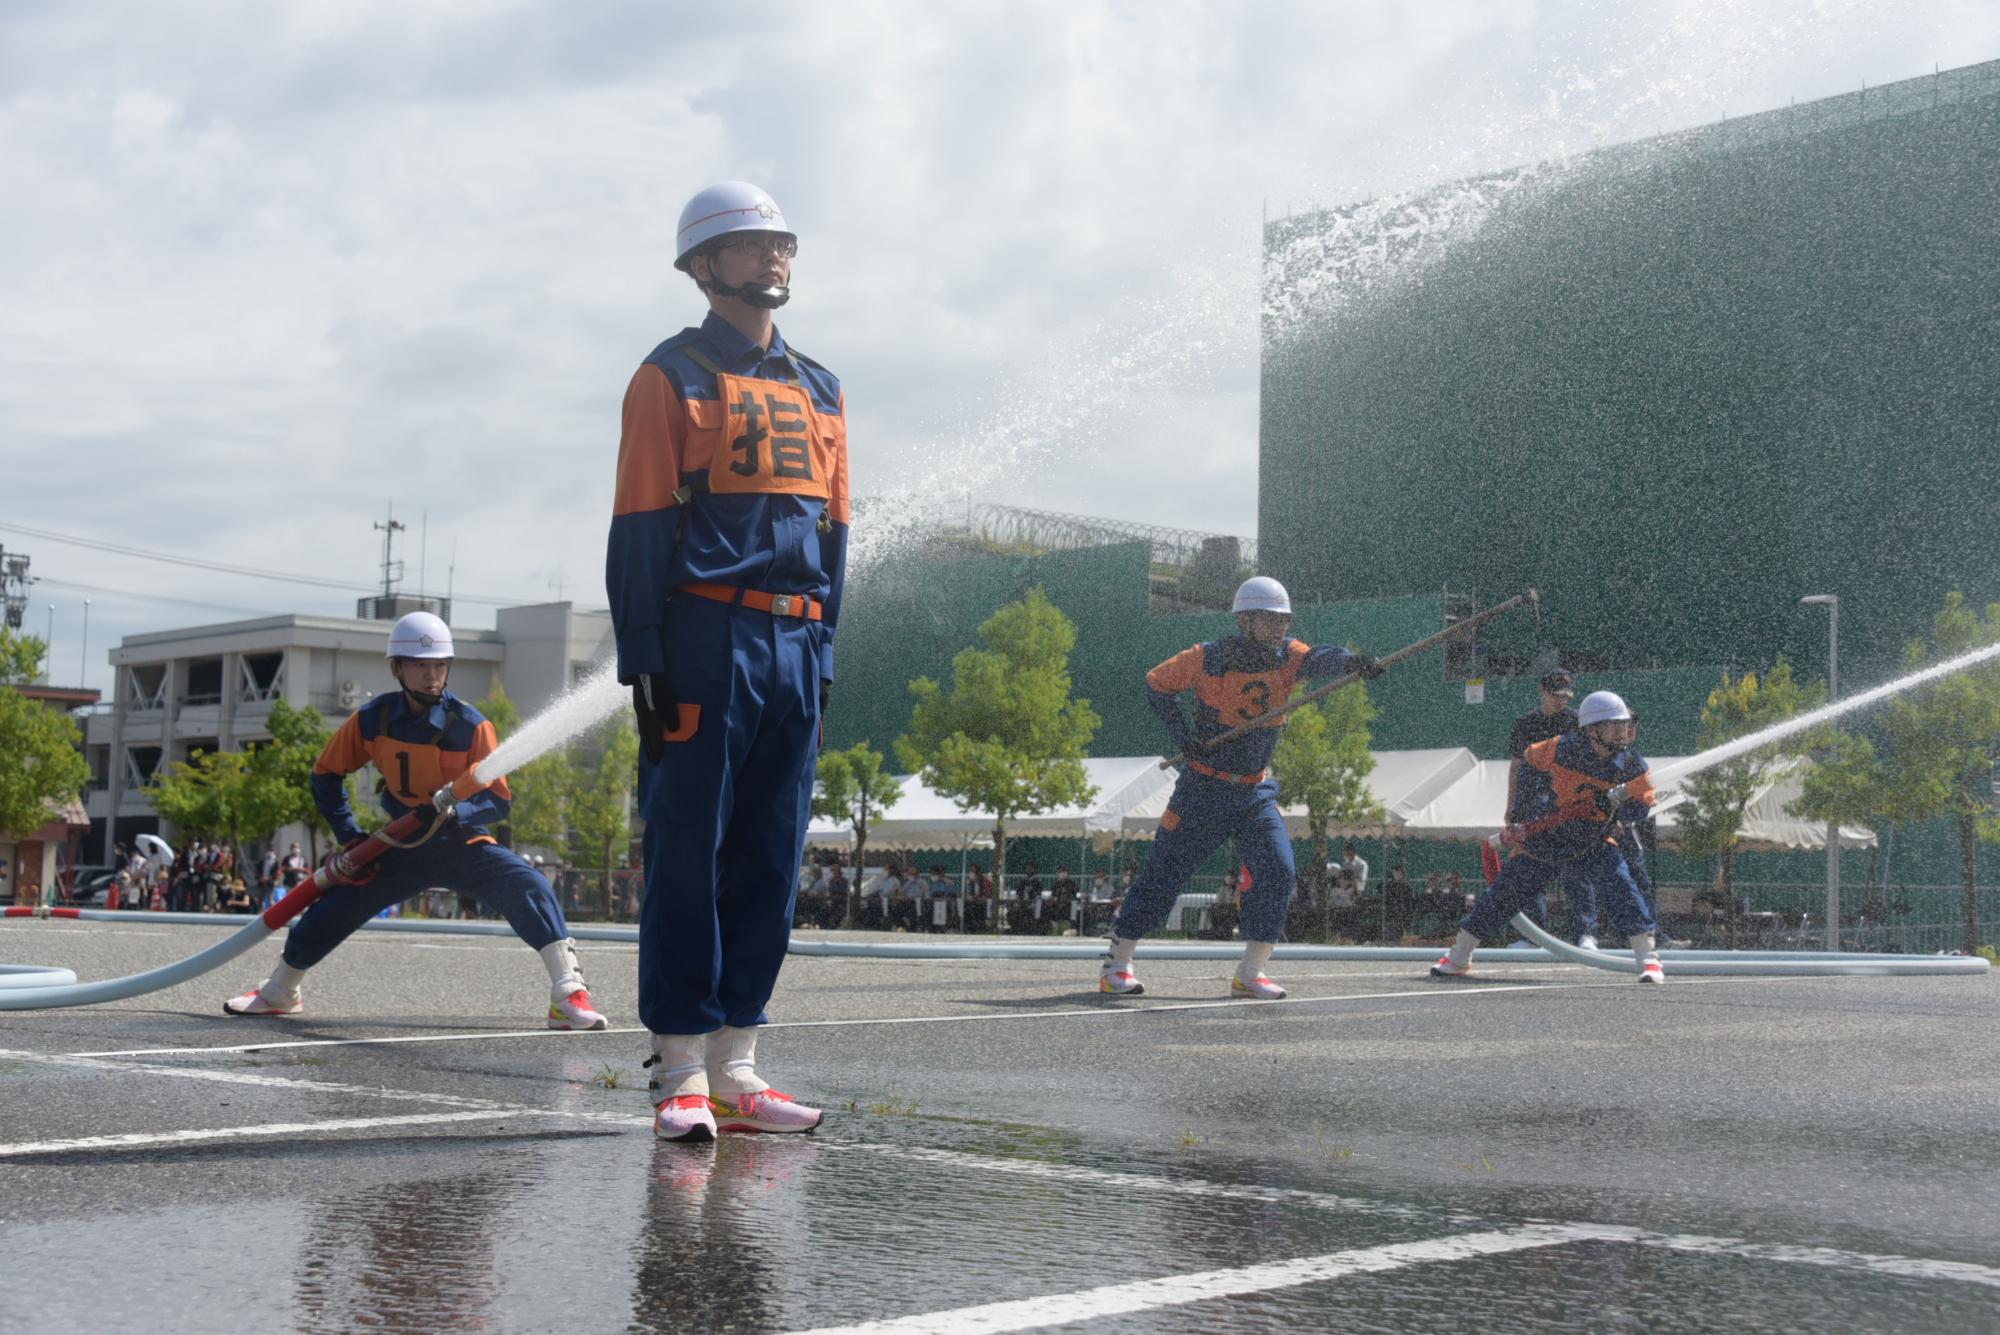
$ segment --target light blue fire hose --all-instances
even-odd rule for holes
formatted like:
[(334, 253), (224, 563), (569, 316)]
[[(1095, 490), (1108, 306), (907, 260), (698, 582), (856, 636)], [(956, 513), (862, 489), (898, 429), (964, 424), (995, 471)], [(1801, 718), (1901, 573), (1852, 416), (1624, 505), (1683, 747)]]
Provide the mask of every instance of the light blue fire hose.
[[(213, 970), (247, 952), (272, 933), (265, 916), (66, 909), (18, 915), (86, 920), (241, 927), (228, 938), (175, 964), (115, 980), (81, 985), (72, 970), (0, 964), (0, 1011), (74, 1007), (126, 999), (179, 984)], [(1667, 950), (1659, 953), (1669, 976), (1950, 976), (1988, 973), (1990, 964), (1980, 957), (1774, 951)], [(891, 960), (983, 959), (1082, 960), (1099, 958), (1104, 948), (1100, 941), (1036, 942), (824, 940), (793, 937), (788, 950), (793, 955)], [(1582, 950), (1555, 938), (1521, 914), (1512, 925), (1539, 949), (1493, 949), (1478, 956), (1481, 966), (1499, 964), (1572, 963), (1634, 975), (1638, 966), (1629, 954)], [(1429, 963), (1437, 957), (1437, 947), (1381, 947), (1280, 944), (1272, 954), (1278, 960), (1395, 963)], [(429, 934), (513, 936), (512, 927), (502, 922), (377, 918), (364, 925), (366, 930)], [(1242, 947), (1231, 943), (1142, 943), (1139, 954), (1155, 960), (1237, 959)], [(576, 940), (637, 943), (636, 927), (574, 926), (569, 934)]]

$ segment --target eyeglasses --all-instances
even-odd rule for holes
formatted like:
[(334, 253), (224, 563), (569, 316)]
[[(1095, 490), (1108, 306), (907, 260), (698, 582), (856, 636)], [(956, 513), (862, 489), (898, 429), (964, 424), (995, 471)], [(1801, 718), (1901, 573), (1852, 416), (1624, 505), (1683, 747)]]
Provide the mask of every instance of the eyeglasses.
[(769, 253), (785, 259), (793, 258), (797, 254), (798, 245), (796, 236), (779, 233), (746, 231), (733, 234), (716, 242), (716, 249), (740, 251), (754, 255)]

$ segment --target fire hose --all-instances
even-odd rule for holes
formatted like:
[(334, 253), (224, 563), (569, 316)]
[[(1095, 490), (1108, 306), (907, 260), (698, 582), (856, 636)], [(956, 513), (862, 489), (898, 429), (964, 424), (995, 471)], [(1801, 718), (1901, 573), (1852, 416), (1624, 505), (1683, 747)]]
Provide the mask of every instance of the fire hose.
[[(0, 966), (0, 1011), (69, 1007), (116, 1001), (168, 988), (211, 971), (247, 952), (310, 907), (332, 886), (327, 868), (324, 864), (275, 903), (224, 940), (174, 964), (122, 978), (93, 983), (78, 983), (73, 971), (25, 966)], [(344, 852), (350, 868), (366, 867), (392, 849), (416, 847), (442, 827), (444, 812), (419, 807), (389, 824)], [(4, 917), (84, 918), (100, 916), (85, 909), (14, 906), (4, 910)], [(131, 917), (157, 921), (162, 915), (134, 913)]]
[[(1990, 970), (1990, 962), (1979, 956), (1914, 956), (1816, 951), (1677, 950), (1657, 952), (1676, 976), (1814, 976), (1983, 974)], [(1510, 920), (1516, 932), (1541, 949), (1530, 952), (1499, 952), (1529, 954), (1634, 975), (1640, 967), (1631, 954), (1589, 950), (1562, 941), (1537, 924), (1524, 912)], [(1597, 802), (1579, 802), (1513, 828), (1503, 842), (1516, 843), (1574, 821), (1604, 814)], [(1488, 886), (1498, 877), (1502, 835), (1494, 835), (1481, 842), (1482, 870)], [(1623, 785), (1607, 791), (1606, 800), (1614, 809), (1623, 796)]]

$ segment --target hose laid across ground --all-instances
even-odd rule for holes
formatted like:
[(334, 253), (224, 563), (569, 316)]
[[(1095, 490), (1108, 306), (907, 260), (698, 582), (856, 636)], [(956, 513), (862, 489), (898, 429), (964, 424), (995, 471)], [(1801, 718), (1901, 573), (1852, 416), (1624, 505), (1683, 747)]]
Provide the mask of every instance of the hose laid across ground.
[[(247, 952), (316, 901), (328, 886), (323, 866), (260, 915), (253, 916), (226, 939), (174, 964), (122, 978), (95, 983), (79, 983), (68, 969), (23, 972), (20, 965), (7, 975), (16, 980), (0, 988), (0, 1011), (72, 1007), (121, 1000), (165, 989), (211, 971)], [(393, 847), (407, 846), (410, 840), (423, 841), (427, 821), (433, 834), (440, 823), (428, 809), (408, 813), (346, 852), (348, 861), (357, 868), (371, 863)], [(5, 916), (97, 918), (102, 910), (7, 908)], [(131, 918), (168, 916), (133, 913)], [(213, 920), (213, 915), (172, 915), (204, 917)]]
[[(1964, 975), (1988, 973), (1992, 965), (1980, 956), (1923, 956), (1795, 951), (1775, 952), (1686, 950), (1658, 952), (1668, 976), (1787, 976)], [(1614, 972), (1637, 974), (1638, 964), (1629, 952), (1588, 951), (1560, 940), (1533, 923), (1525, 914), (1517, 914), (1511, 924), (1524, 938), (1537, 942), (1552, 958)], [(1490, 952), (1479, 957), (1481, 964), (1503, 952)]]
[[(210, 971), (247, 952), (324, 893), (317, 872), (262, 915), (224, 915), (59, 908), (13, 907), (3, 916), (221, 926), (236, 923), (241, 928), (226, 939), (173, 965), (101, 983), (79, 984), (72, 970), (0, 964), (0, 1011), (72, 1007), (121, 1000), (170, 987)], [(1981, 957), (1770, 951), (1667, 950), (1659, 953), (1671, 976), (1956, 976), (1988, 973), (1991, 965)], [(1099, 958), (1105, 949), (1099, 941), (831, 940), (793, 937), (788, 953), (804, 956), (910, 960), (943, 959), (1083, 960)], [(1630, 954), (1583, 950), (1557, 939), (1520, 914), (1512, 925), (1539, 949), (1492, 949), (1479, 956), (1481, 965), (1573, 962), (1612, 972), (1637, 973)], [(1438, 948), (1279, 944), (1272, 954), (1276, 960), (1396, 963), (1428, 963), (1437, 957)], [(512, 936), (508, 923), (394, 918), (370, 920), (366, 930), (428, 934)], [(1232, 943), (1146, 942), (1138, 954), (1153, 960), (1227, 960), (1239, 957), (1242, 946)], [(574, 926), (570, 936), (578, 940), (636, 943), (639, 929), (627, 926)], [(405, 817), (384, 832), (397, 839), (421, 828), (422, 818)], [(366, 843), (349, 854), (360, 863), (375, 860), (389, 845), (381, 842), (363, 859)]]

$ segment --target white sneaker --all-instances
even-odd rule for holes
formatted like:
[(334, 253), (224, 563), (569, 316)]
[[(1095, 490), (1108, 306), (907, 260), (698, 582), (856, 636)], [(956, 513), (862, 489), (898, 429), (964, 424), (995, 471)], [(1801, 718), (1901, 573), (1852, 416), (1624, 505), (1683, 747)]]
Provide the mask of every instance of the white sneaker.
[(222, 1006), (226, 1014), (241, 1016), (273, 1015), (278, 1016), (293, 1015), (302, 1012), (302, 995), (296, 988), (287, 993), (266, 994), (264, 984), (225, 1001)]
[(720, 1133), (801, 1133), (813, 1131), (821, 1122), (824, 1115), (821, 1110), (797, 1102), (788, 1095), (769, 1088), (759, 1091), (730, 1094), (711, 1094), (707, 1102), (713, 1123)]
[(592, 1031), (608, 1029), (608, 1018), (595, 1010), (587, 990), (579, 988), (563, 997), (552, 998), (547, 1015), (547, 1027), (552, 1030), (587, 1030)]
[(1585, 934), (1578, 937), (1576, 944), (1579, 949), (1590, 951), (1596, 951), (1598, 947), (1597, 939), (1592, 935)]
[(1638, 976), (1638, 981), (1643, 984), (1664, 984), (1663, 968), (1657, 959), (1648, 959), (1642, 967)]
[(1472, 972), (1471, 964), (1456, 964), (1448, 954), (1439, 959), (1430, 969), (1430, 976), (1437, 978), (1462, 978), (1471, 976)]
[(696, 1093), (672, 1096), (662, 1101), (656, 1108), (654, 1131), (657, 1139), (688, 1143), (712, 1142), (716, 1137), (717, 1127), (708, 1096)]
[(1130, 964), (1107, 958), (1103, 963), (1100, 970), (1099, 989), (1101, 993), (1120, 995), (1139, 995), (1144, 993), (1144, 986), (1136, 979)]
[(1253, 979), (1246, 980), (1240, 974), (1232, 976), (1231, 993), (1233, 997), (1263, 1000), (1278, 1000), (1287, 996), (1287, 990), (1259, 972)]

